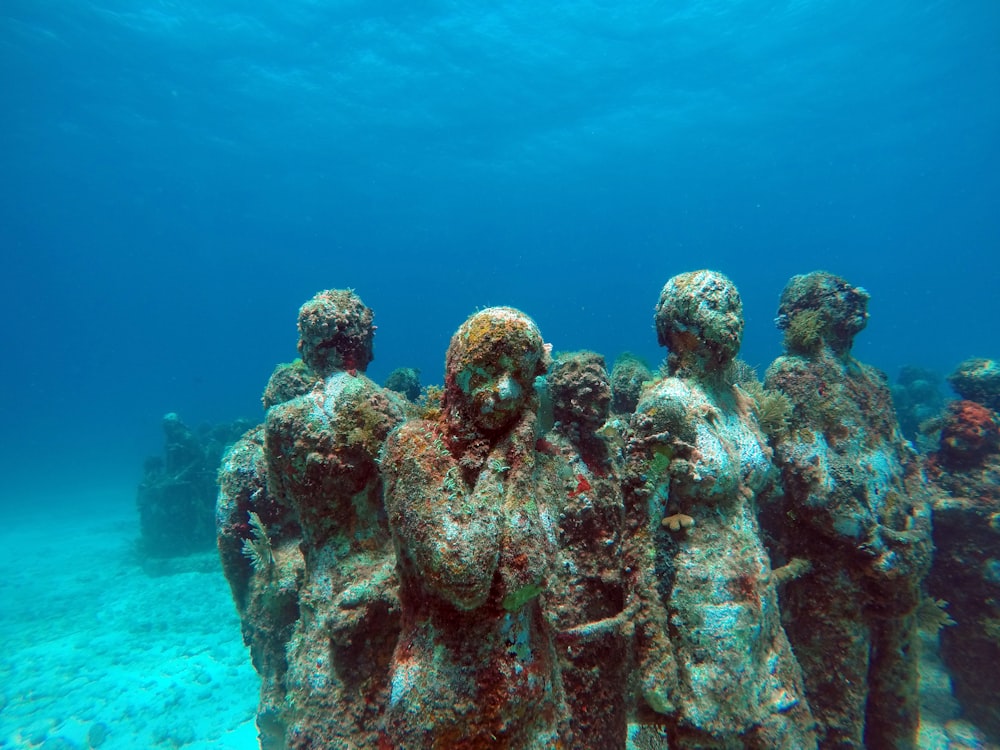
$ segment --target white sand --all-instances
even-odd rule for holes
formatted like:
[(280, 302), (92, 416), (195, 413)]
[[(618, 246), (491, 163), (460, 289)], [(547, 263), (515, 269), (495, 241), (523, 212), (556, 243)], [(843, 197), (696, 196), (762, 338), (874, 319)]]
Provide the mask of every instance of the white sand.
[(137, 519), (128, 502), (121, 502), (118, 513), (97, 515), (90, 496), (71, 507), (15, 519), (0, 532), (0, 748), (88, 748), (97, 745), (103, 750), (168, 748), (249, 750), (257, 746), (253, 719), (259, 684), (241, 640), (239, 622), (214, 552), (177, 562), (143, 567), (132, 551), (138, 532)]

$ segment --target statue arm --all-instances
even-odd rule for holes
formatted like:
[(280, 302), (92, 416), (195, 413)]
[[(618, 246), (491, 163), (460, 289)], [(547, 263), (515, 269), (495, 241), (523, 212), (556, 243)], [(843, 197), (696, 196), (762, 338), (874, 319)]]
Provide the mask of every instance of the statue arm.
[(406, 426), (389, 438), (386, 450), (386, 504), (393, 533), (402, 554), (406, 556), (412, 570), (425, 586), (460, 609), (473, 609), (483, 604), (489, 593), (499, 557), (499, 528), (497, 504), (494, 498), (467, 490), (457, 464), (431, 431), (422, 428), (417, 424)]

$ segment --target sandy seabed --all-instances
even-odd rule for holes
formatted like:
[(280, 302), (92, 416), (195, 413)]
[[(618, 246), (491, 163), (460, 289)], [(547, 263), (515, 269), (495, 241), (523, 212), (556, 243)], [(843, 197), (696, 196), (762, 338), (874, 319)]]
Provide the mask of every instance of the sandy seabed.
[[(89, 492), (57, 502), (23, 500), (0, 532), (0, 745), (1, 749), (80, 750), (99, 747), (103, 750), (171, 749), (200, 750), (253, 750), (257, 745), (253, 720), (259, 684), (240, 636), (240, 625), (214, 551), (178, 560), (144, 562), (136, 552), (138, 525), (129, 495)], [(937, 657), (933, 639), (925, 638), (921, 665), (922, 691), (921, 750), (996, 750), (961, 716), (950, 690), (950, 679)]]
[(254, 715), (259, 683), (241, 639), (239, 622), (214, 551), (177, 561), (143, 562), (135, 552), (139, 526), (131, 502), (88, 494), (71, 504), (36, 503), (25, 515), (14, 515), (0, 533), (0, 748), (136, 750), (142, 748), (187, 748), (191, 750), (253, 749), (256, 745)]

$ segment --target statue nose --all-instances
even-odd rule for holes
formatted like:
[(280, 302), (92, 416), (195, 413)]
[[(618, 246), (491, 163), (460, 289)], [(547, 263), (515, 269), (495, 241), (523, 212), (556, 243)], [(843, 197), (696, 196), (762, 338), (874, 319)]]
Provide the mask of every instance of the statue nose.
[(503, 400), (511, 400), (516, 398), (520, 395), (521, 389), (517, 382), (507, 373), (498, 382), (496, 388), (496, 392), (499, 398)]

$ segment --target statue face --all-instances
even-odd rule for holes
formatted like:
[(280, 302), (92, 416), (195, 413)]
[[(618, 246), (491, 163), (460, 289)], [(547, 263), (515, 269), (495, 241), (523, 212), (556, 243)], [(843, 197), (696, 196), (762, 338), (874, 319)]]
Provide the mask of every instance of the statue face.
[(535, 323), (523, 313), (512, 308), (487, 308), (471, 316), (453, 336), (446, 359), (446, 399), (459, 407), (464, 419), (471, 420), (478, 429), (491, 432), (507, 427), (519, 416), (532, 397), (535, 376), (545, 371), (547, 350)]
[(530, 395), (530, 384), (533, 379), (534, 362), (529, 369), (524, 362), (516, 362), (502, 356), (498, 362), (472, 362), (462, 368), (457, 379), (462, 392), (471, 407), (468, 412), (479, 428), (490, 431), (501, 429), (511, 423), (523, 409)]

